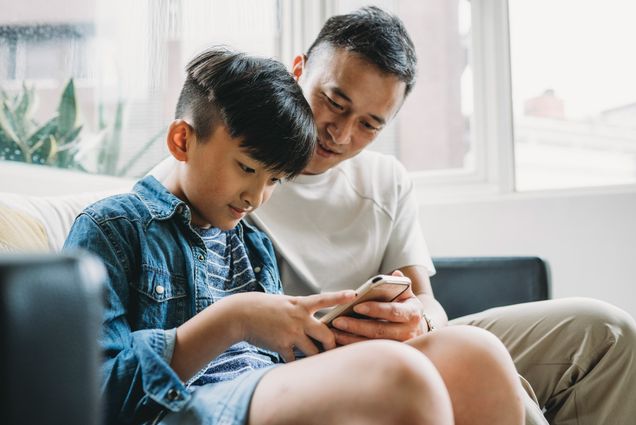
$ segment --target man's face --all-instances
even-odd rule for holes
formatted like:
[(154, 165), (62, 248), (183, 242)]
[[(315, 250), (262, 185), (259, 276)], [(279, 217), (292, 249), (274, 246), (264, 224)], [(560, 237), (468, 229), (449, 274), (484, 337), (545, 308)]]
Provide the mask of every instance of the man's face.
[(314, 154), (309, 164), (302, 173), (307, 174), (320, 174), (349, 158), (353, 157), (373, 141), (398, 110), (404, 98), (406, 84), (393, 75), (386, 74), (360, 56), (342, 49), (335, 49), (328, 46), (323, 46), (306, 62), (297, 57), (294, 67), (294, 72), (312, 109), (318, 130), (319, 140)]
[(231, 138), (225, 126), (219, 125), (205, 142), (199, 143), (193, 133), (188, 142), (187, 159), (179, 165), (179, 185), (175, 195), (187, 202), (191, 208), (193, 224), (203, 227), (213, 226), (225, 230), (235, 227), (242, 218), (268, 200), (278, 182), (284, 176), (273, 174), (265, 169), (263, 165), (249, 156), (240, 146), (240, 140)]

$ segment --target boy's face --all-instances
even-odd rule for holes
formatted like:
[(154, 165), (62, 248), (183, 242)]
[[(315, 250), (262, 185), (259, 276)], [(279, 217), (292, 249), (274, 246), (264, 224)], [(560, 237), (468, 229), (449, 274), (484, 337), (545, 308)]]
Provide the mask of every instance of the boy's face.
[(303, 174), (318, 174), (326, 171), (341, 162), (356, 155), (374, 140), (387, 123), (397, 112), (404, 98), (405, 92), (405, 83), (399, 80), (396, 76), (383, 73), (375, 66), (356, 54), (345, 50), (323, 46), (306, 62), (297, 56), (294, 66), (294, 72), (310, 105), (317, 125), (319, 140), (312, 159)]
[(200, 227), (217, 227), (223, 230), (228, 230), (236, 226), (243, 217), (269, 199), (273, 190), (283, 176), (273, 174), (265, 169), (262, 164), (251, 158), (240, 146), (241, 140), (231, 138), (224, 125), (218, 125), (210, 137), (204, 142), (197, 142), (194, 131), (189, 131), (184, 160), (180, 160), (177, 173), (176, 184), (169, 188), (178, 197), (189, 204), (192, 214), (192, 223)]

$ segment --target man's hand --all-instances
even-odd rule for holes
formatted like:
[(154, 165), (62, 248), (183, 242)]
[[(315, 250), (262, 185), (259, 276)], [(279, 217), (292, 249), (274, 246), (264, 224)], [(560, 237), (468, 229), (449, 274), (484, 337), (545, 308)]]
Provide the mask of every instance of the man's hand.
[(242, 338), (257, 346), (261, 346), (280, 353), (286, 362), (294, 361), (294, 348), (300, 349), (307, 357), (319, 353), (319, 349), (314, 342), (319, 342), (325, 351), (336, 347), (336, 341), (333, 333), (329, 328), (313, 315), (318, 310), (351, 301), (355, 298), (355, 292), (351, 290), (337, 292), (318, 294), (309, 296), (299, 297), (266, 294), (253, 292), (237, 294), (232, 296), (234, 302), (240, 302), (241, 308), (240, 320)]
[[(442, 309), (433, 298), (427, 273), (416, 266), (394, 271), (391, 275), (398, 276), (406, 276), (410, 278), (412, 283), (411, 288), (403, 293), (398, 299), (392, 302), (371, 302), (362, 303), (353, 308), (355, 312), (368, 317), (368, 319), (355, 319), (351, 317), (340, 317), (333, 321), (332, 325), (338, 346), (371, 339), (390, 339), (398, 341), (405, 341), (428, 332), (428, 325), (422, 319), (422, 313), (425, 309), (420, 298), (414, 295), (413, 291), (420, 293), (430, 293), (429, 298), (433, 300), (433, 309), (438, 306), (442, 313), (443, 319), (436, 323), (441, 324), (446, 324), (445, 314)], [(426, 304), (430, 309), (430, 304)]]
[[(337, 345), (345, 345), (370, 339), (389, 339), (399, 341), (405, 341), (428, 332), (422, 320), (422, 304), (409, 287), (397, 300), (390, 302), (365, 302), (354, 307), (355, 312), (368, 317), (370, 319), (358, 319), (350, 317), (340, 317), (332, 322)], [(394, 271), (393, 275), (400, 276), (404, 275), (399, 271)]]

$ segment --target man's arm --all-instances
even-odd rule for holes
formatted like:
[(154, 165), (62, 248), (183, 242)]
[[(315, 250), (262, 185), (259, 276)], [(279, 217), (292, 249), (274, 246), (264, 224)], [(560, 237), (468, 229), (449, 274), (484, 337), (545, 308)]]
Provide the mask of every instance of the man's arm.
[(448, 322), (448, 318), (446, 312), (439, 302), (435, 299), (429, 277), (427, 271), (423, 267), (417, 266), (407, 266), (399, 269), (403, 274), (411, 279), (412, 285), (412, 290), (414, 294), (422, 304), (420, 311), (426, 314), (432, 322), (435, 327), (438, 328), (446, 326)]
[(355, 308), (356, 312), (378, 320), (356, 319), (348, 317), (337, 318), (333, 323), (337, 344), (344, 345), (368, 339), (389, 339), (404, 341), (429, 332), (428, 326), (421, 313), (425, 313), (436, 329), (445, 326), (448, 322), (447, 316), (442, 306), (435, 300), (426, 269), (419, 266), (402, 267), (398, 272), (410, 278), (412, 282), (412, 289), (397, 300), (391, 303), (373, 302), (362, 303)]

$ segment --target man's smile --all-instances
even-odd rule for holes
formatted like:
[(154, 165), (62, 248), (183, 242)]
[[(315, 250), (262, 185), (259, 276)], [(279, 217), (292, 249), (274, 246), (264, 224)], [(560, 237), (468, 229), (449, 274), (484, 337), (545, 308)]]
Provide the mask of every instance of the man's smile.
[(317, 152), (322, 156), (328, 157), (342, 154), (342, 152), (337, 152), (336, 150), (329, 148), (326, 144), (321, 141), (323, 140), (318, 139), (317, 148)]

